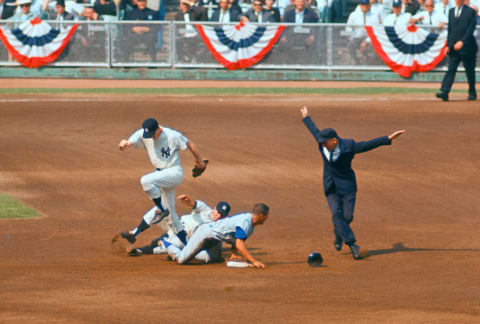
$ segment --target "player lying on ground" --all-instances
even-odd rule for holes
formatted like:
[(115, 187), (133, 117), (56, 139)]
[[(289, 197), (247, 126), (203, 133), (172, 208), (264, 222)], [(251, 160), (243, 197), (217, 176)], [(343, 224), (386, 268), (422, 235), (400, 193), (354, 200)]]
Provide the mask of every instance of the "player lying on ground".
[[(205, 223), (212, 222), (222, 219), (228, 216), (230, 209), (230, 205), (226, 202), (220, 201), (214, 209), (210, 208), (207, 204), (199, 200), (192, 201), (187, 195), (181, 195), (176, 198), (184, 204), (192, 209), (191, 213), (184, 215), (180, 218), (180, 221), (183, 225), (187, 234), (188, 239), (192, 236), (196, 229), (201, 225)], [(167, 250), (163, 245), (161, 240), (163, 236), (168, 239), (168, 241), (181, 249), (185, 248), (183, 244), (173, 232), (165, 226), (167, 222), (163, 221), (158, 225), (166, 231), (166, 233), (160, 237), (152, 241), (151, 244), (140, 248), (134, 248), (127, 253), (131, 256), (140, 256), (143, 254), (154, 254), (156, 255), (167, 254)], [(196, 255), (195, 259), (208, 263), (218, 261), (218, 259), (212, 259), (210, 254), (204, 251)], [(221, 241), (216, 248), (220, 253), (221, 257)], [(155, 207), (146, 213), (154, 213), (156, 209)], [(216, 255), (219, 253), (211, 253)]]
[(206, 251), (212, 255), (215, 253), (215, 248), (219, 243), (224, 242), (232, 245), (232, 255), (231, 259), (237, 260), (242, 256), (254, 266), (261, 268), (266, 268), (262, 262), (258, 261), (251, 255), (246, 246), (245, 242), (249, 236), (253, 234), (255, 226), (263, 224), (268, 217), (269, 211), (269, 207), (262, 203), (255, 204), (251, 213), (247, 212), (235, 215), (213, 222), (200, 225), (183, 249), (180, 249), (166, 239), (162, 239), (163, 244), (167, 249), (169, 255), (180, 264), (184, 264), (194, 259), (196, 255), (202, 251)]
[(393, 133), (389, 136), (384, 136), (368, 141), (357, 142), (351, 139), (344, 139), (339, 137), (334, 129), (330, 128), (319, 130), (311, 118), (306, 106), (301, 109), (302, 119), (305, 125), (315, 139), (318, 144), (318, 148), (322, 156), (324, 165), (323, 172), (323, 186), (328, 205), (331, 211), (335, 237), (334, 246), (337, 251), (341, 251), (343, 242), (350, 247), (353, 258), (356, 260), (360, 259), (360, 249), (356, 242), (356, 238), (350, 225), (353, 220), (353, 215), (356, 198), (357, 186), (355, 174), (351, 166), (352, 161), (356, 154), (369, 151), (383, 145), (390, 145), (392, 141), (405, 132), (405, 130), (400, 130)]
[(152, 225), (160, 222), (163, 218), (167, 217), (168, 225), (183, 243), (186, 244), (186, 233), (181, 222), (179, 220), (175, 207), (175, 189), (182, 181), (184, 177), (184, 173), (180, 161), (180, 157), (179, 150), (189, 149), (196, 160), (196, 165), (193, 176), (197, 176), (201, 174), (206, 167), (206, 163), (202, 159), (200, 154), (195, 145), (182, 134), (172, 129), (158, 125), (158, 122), (154, 118), (149, 118), (144, 121), (141, 128), (130, 136), (128, 140), (122, 139), (119, 144), (120, 151), (125, 151), (128, 147), (133, 146), (139, 148), (144, 148), (147, 152), (155, 171), (145, 175), (141, 179), (141, 184), (144, 190), (153, 201), (160, 212), (149, 214), (148, 217), (144, 217), (137, 227), (130, 231), (125, 231), (120, 233), (121, 237), (133, 244), (136, 240), (136, 236), (147, 229)]

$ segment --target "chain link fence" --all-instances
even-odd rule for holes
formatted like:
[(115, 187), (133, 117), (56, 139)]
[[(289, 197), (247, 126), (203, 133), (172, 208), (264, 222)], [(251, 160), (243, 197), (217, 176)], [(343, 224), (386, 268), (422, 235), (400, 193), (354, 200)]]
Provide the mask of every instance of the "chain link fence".
[[(67, 47), (58, 59), (49, 65), (63, 67), (71, 66), (94, 67), (149, 67), (192, 68), (224, 68), (212, 56), (195, 27), (192, 23), (168, 21), (151, 22), (125, 21), (99, 22), (81, 21), (47, 21), (53, 28), (62, 29), (76, 23), (80, 24), (77, 31)], [(251, 67), (257, 69), (361, 70), (390, 70), (375, 52), (362, 26), (348, 26), (344, 24), (281, 24), (286, 26), (280, 39), (262, 61)], [(13, 59), (2, 44), (0, 48), (0, 66), (19, 66), (20, 64)], [(15, 28), (19, 22), (0, 21), (1, 28)], [(435, 69), (446, 70), (446, 59)], [(477, 71), (480, 71), (480, 57), (477, 55)], [(477, 43), (480, 39), (480, 27), (476, 31)], [(202, 25), (219, 25), (219, 23), (206, 22)], [(260, 24), (264, 26), (276, 24)]]

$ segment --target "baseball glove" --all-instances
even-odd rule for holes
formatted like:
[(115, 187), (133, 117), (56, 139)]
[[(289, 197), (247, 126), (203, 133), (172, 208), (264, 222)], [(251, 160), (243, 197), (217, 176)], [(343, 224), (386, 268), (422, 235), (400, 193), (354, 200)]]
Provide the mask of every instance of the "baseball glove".
[(210, 160), (204, 160), (205, 167), (203, 169), (201, 168), (197, 165), (196, 164), (192, 170), (192, 175), (193, 177), (197, 177), (203, 174), (203, 173), (206, 169), (207, 165), (209, 161)]

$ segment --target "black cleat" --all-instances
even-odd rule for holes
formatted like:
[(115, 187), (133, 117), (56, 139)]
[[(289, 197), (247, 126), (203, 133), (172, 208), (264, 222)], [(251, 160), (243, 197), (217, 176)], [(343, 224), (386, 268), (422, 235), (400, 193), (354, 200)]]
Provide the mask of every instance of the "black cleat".
[(336, 237), (335, 241), (334, 242), (334, 246), (337, 251), (341, 251), (343, 243), (342, 239), (340, 237)]
[(361, 259), (360, 254), (360, 248), (359, 246), (355, 244), (350, 244), (352, 245), (349, 245), (352, 255), (355, 260), (359, 260)]
[(448, 100), (448, 95), (447, 93), (439, 92), (434, 95), (438, 98), (443, 100), (444, 101), (448, 101), (449, 99)]
[(141, 250), (137, 248), (133, 248), (135, 249), (130, 250), (128, 253), (129, 256), (136, 257), (141, 256), (143, 254)]
[(468, 101), (472, 101), (477, 100), (477, 95), (469, 95), (467, 98)]
[(134, 235), (128, 232), (120, 232), (120, 236), (128, 241), (129, 243), (134, 244), (136, 241), (136, 239)]

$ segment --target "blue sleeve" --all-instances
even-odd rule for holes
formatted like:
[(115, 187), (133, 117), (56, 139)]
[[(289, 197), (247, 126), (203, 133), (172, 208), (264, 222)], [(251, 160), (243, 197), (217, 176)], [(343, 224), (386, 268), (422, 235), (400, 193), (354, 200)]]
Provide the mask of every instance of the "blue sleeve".
[(317, 142), (319, 142), (318, 138), (319, 136), (320, 131), (319, 130), (313, 121), (310, 116), (308, 116), (304, 118), (303, 121), (306, 126)]
[(237, 226), (236, 229), (235, 234), (235, 238), (237, 239), (246, 240), (247, 238), (247, 236), (243, 229), (241, 227)]
[(390, 145), (391, 141), (387, 136), (383, 136), (369, 141), (360, 142), (356, 142), (355, 145), (355, 153), (362, 153), (376, 148), (383, 145)]

